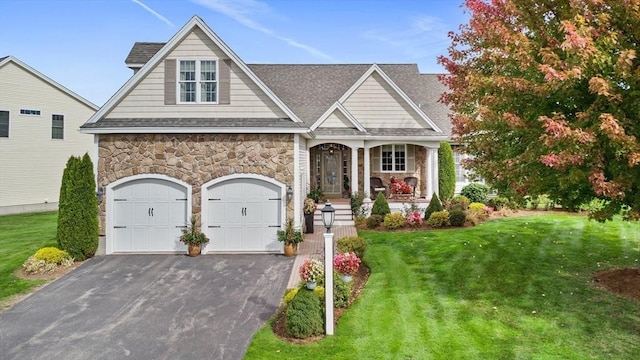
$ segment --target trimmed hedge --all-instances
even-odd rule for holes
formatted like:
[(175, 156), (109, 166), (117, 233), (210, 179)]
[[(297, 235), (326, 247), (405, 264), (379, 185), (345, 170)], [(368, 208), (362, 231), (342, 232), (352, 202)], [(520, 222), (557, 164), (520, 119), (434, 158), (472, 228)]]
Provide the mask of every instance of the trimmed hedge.
[(440, 147), (438, 151), (438, 176), (439, 196), (442, 201), (449, 200), (454, 195), (456, 178), (453, 151), (449, 143), (444, 141), (440, 143)]
[(322, 334), (324, 325), (322, 304), (318, 295), (313, 291), (301, 288), (292, 299), (286, 312), (286, 327), (288, 334), (296, 338), (302, 339)]
[(466, 219), (467, 216), (465, 211), (461, 210), (454, 210), (449, 213), (449, 223), (453, 226), (461, 227), (464, 226)]

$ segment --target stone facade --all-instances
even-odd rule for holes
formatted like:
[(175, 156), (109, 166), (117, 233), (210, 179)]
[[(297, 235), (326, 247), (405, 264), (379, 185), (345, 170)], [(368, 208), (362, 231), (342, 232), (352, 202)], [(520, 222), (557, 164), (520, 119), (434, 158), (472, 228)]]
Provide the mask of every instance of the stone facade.
[[(161, 174), (184, 181), (192, 186), (192, 213), (199, 217), (201, 210), (201, 186), (212, 179), (231, 174), (257, 174), (269, 177), (286, 184), (293, 184), (294, 172), (293, 135), (289, 134), (116, 134), (99, 136), (98, 185), (104, 188), (112, 182), (130, 176), (142, 174)], [(106, 207), (106, 196), (100, 204), (100, 220), (102, 232), (104, 233)], [(293, 203), (289, 202), (286, 216), (293, 216)]]
[[(418, 178), (418, 185), (416, 191), (416, 197), (424, 197), (428, 196), (426, 193), (426, 183), (431, 180), (424, 177), (428, 175), (426, 171), (426, 163), (427, 149), (423, 146), (419, 146), (415, 145), (415, 172), (395, 173), (371, 172), (370, 176), (380, 177), (385, 185), (390, 185), (392, 175), (398, 179), (402, 180), (406, 177), (412, 176)], [(359, 165), (359, 186), (362, 190), (364, 186), (364, 170), (363, 166), (364, 160), (364, 149), (358, 149)], [(368, 195), (370, 193), (369, 189), (365, 189)]]

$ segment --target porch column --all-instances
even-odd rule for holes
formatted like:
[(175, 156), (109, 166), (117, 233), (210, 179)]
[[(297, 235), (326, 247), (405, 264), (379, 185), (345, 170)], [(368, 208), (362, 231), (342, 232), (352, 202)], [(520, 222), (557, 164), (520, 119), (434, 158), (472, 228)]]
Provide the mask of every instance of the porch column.
[(432, 168), (431, 149), (425, 146), (426, 155), (425, 158), (425, 172), (424, 177), (426, 184), (426, 199), (431, 200), (433, 193), (434, 193), (432, 179), (433, 179)]
[[(313, 189), (311, 189), (311, 184), (310, 182), (312, 169), (313, 167), (311, 159), (311, 154), (310, 149), (311, 148), (307, 147), (306, 156), (306, 160), (307, 168), (305, 173), (306, 181), (306, 191), (308, 192)], [(306, 196), (306, 192), (304, 195)]]
[(439, 193), (439, 186), (438, 182), (439, 182), (438, 174), (439, 170), (438, 163), (438, 149), (436, 148), (430, 148), (429, 151), (430, 151), (431, 165), (432, 180), (433, 192), (438, 193)]
[(370, 149), (365, 144), (364, 151), (363, 161), (364, 173), (364, 180), (363, 178), (364, 187), (363, 191), (369, 195), (365, 197), (364, 201), (367, 202), (371, 202), (371, 195), (373, 195), (369, 193), (370, 189)]
[(351, 192), (354, 193), (359, 191), (358, 186), (358, 148), (356, 147), (352, 147), (351, 150)]

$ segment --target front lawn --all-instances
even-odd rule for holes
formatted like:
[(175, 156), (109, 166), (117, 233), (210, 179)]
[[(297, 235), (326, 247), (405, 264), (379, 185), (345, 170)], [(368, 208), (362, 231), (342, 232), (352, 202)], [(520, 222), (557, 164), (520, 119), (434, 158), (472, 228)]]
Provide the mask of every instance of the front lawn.
[(10, 296), (24, 292), (44, 282), (42, 281), (29, 281), (17, 278), (13, 273), (16, 269), (20, 268), (24, 261), (41, 247), (50, 246), (57, 246), (56, 241), (57, 212), (48, 212), (44, 213), (38, 213), (11, 215), (0, 216), (0, 302)]
[(246, 354), (247, 359), (428, 359), (640, 359), (640, 301), (618, 297), (595, 287), (591, 276), (601, 269), (639, 266), (640, 224), (617, 221), (601, 224), (576, 215), (546, 215), (533, 217), (497, 219), (472, 228), (419, 232), (361, 232), (370, 242), (365, 259), (372, 270), (368, 285), (357, 301), (340, 320), (334, 336), (306, 345), (292, 345), (276, 338), (268, 325), (256, 334)]

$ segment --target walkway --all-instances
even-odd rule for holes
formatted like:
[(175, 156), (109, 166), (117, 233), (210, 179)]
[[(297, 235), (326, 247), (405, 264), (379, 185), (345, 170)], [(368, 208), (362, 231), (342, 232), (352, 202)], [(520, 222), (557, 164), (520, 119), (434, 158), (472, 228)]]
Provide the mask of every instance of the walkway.
[[(295, 259), (288, 284), (286, 288), (294, 288), (300, 283), (299, 268), (305, 259), (311, 258), (320, 260), (324, 260), (324, 234), (325, 230), (323, 226), (314, 226), (314, 234), (305, 234), (305, 238), (303, 242), (298, 245), (298, 254)], [(334, 244), (339, 239), (344, 237), (357, 236), (357, 232), (355, 226), (335, 226), (332, 228), (334, 235)]]

